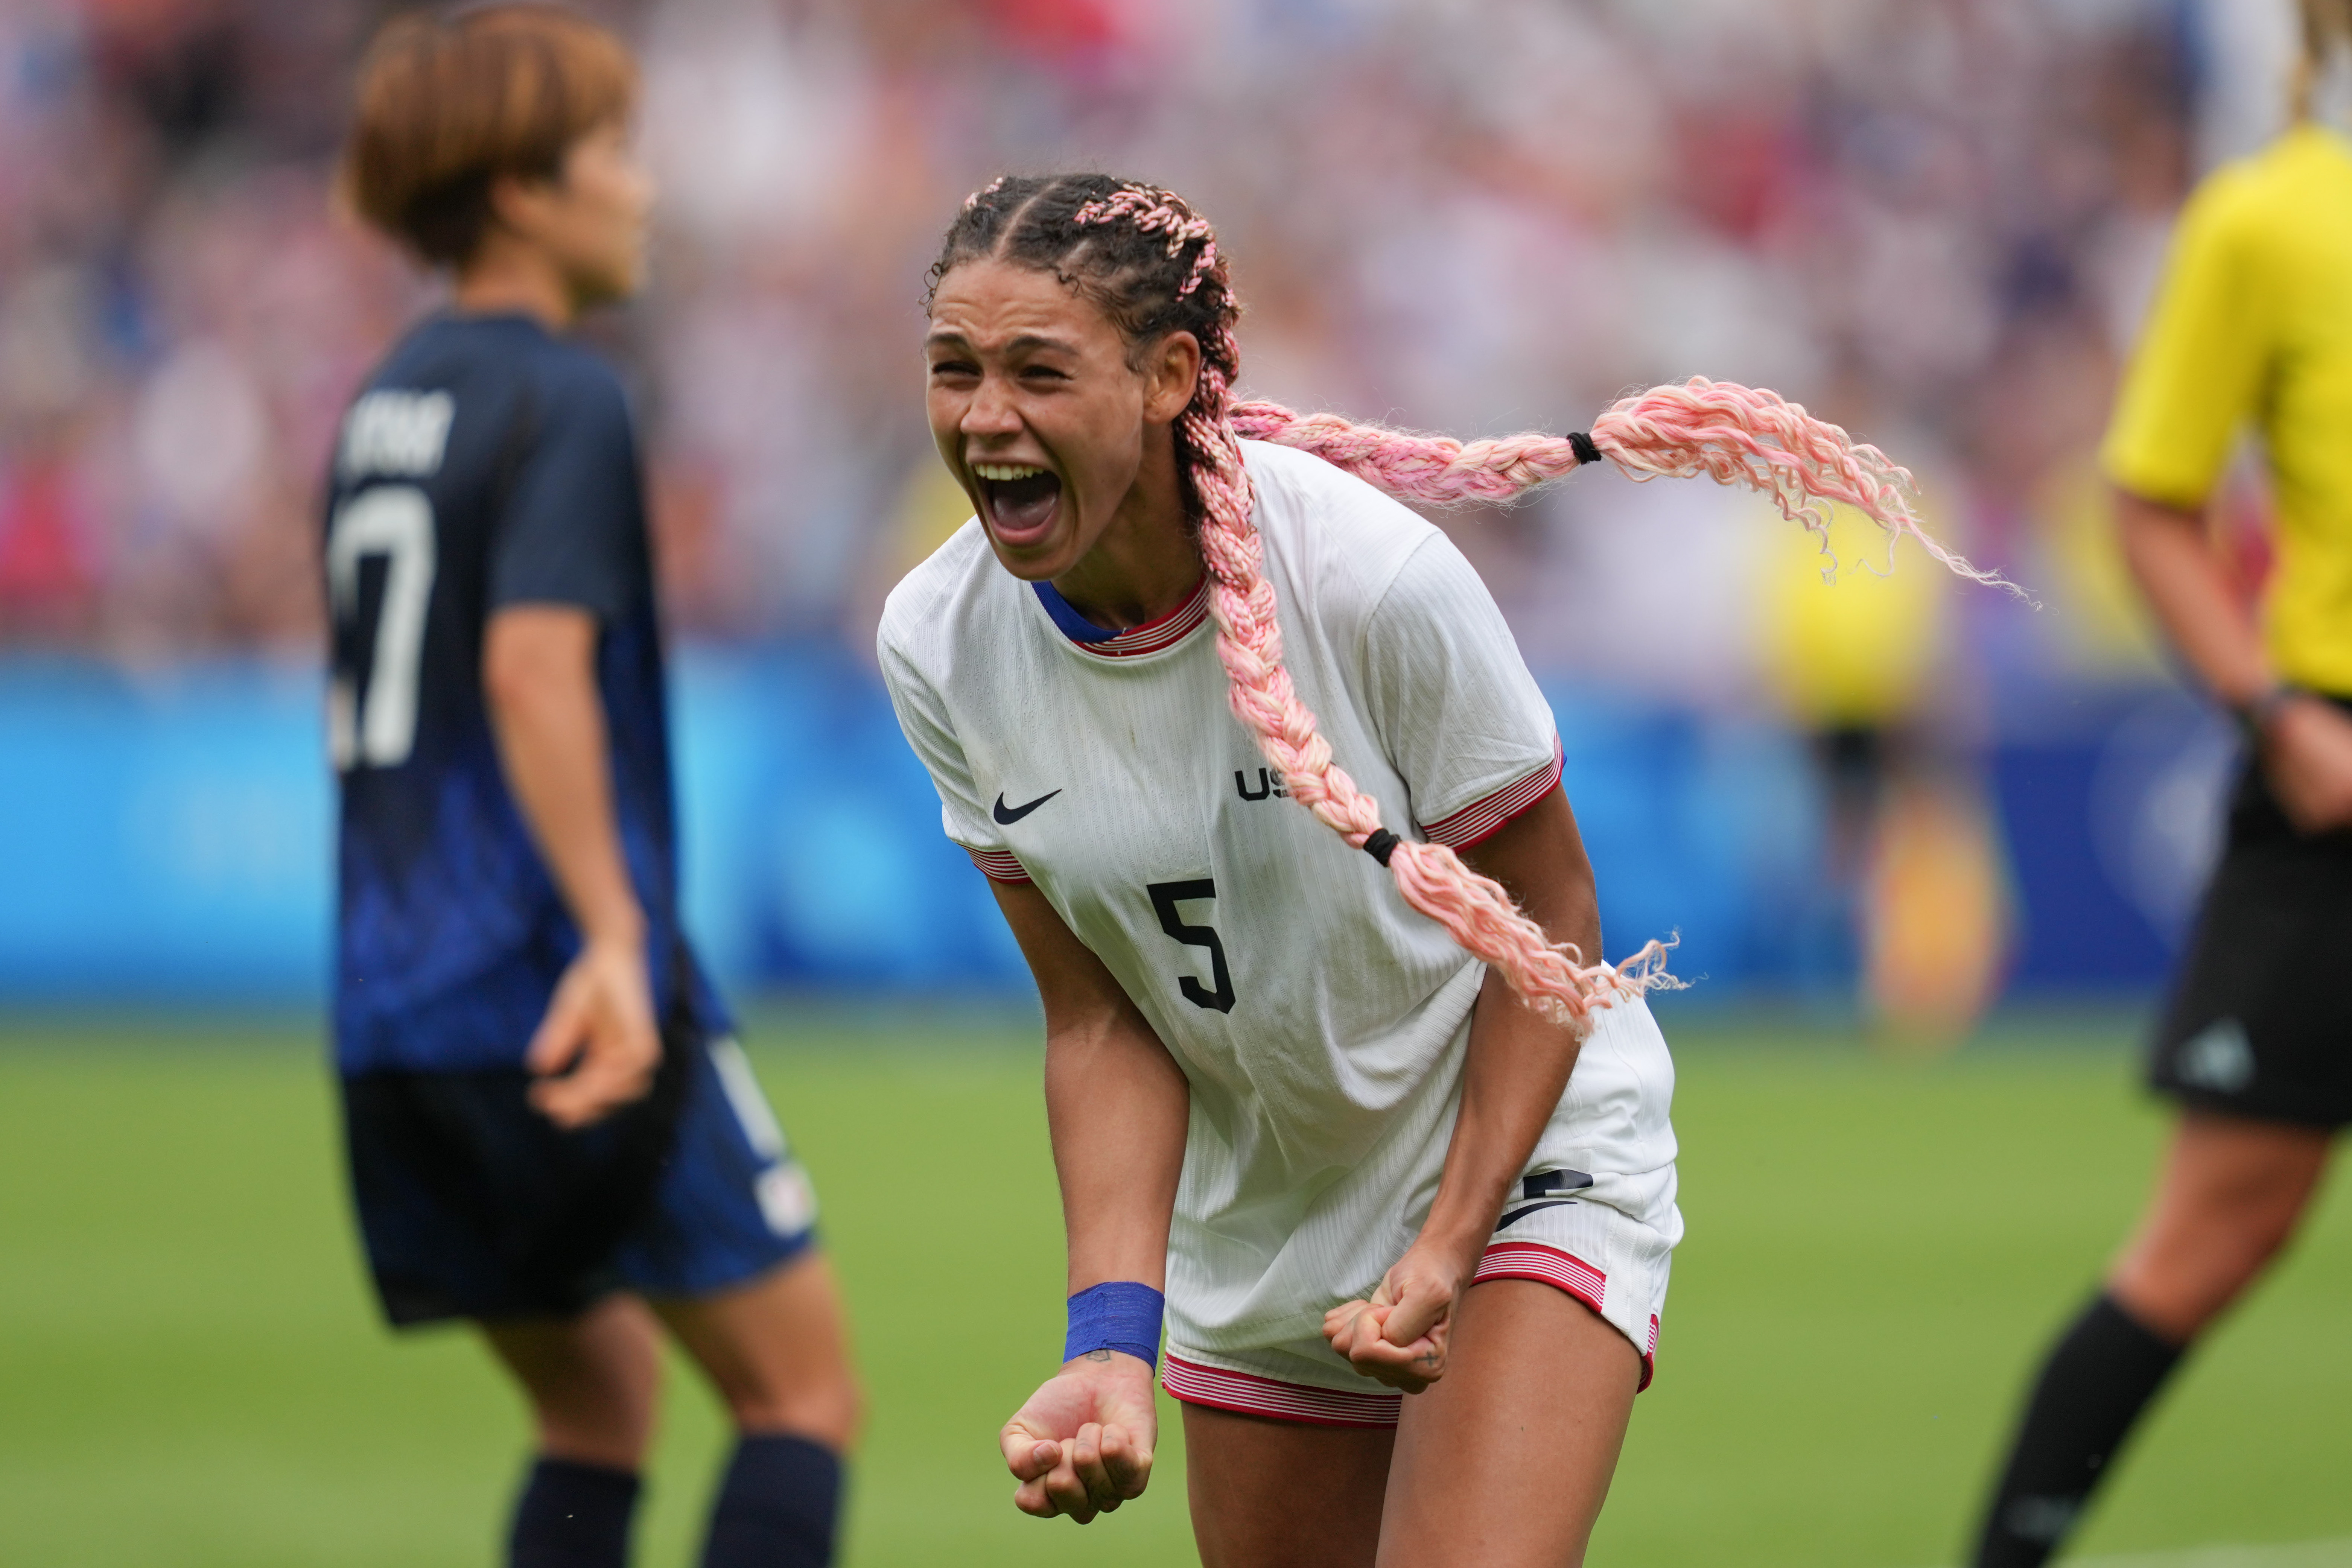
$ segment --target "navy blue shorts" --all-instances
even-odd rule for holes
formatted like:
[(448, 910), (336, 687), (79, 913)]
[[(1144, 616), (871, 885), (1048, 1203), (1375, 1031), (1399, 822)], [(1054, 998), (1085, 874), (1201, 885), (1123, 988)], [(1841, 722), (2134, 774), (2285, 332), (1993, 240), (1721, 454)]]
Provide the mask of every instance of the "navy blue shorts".
[(651, 1095), (592, 1128), (565, 1132), (528, 1105), (529, 1074), (521, 1068), (464, 1072), (377, 1071), (342, 1079), (349, 1166), (360, 1226), (384, 1314), (396, 1326), (446, 1320), (573, 1315), (617, 1289), (656, 1297), (703, 1297), (745, 1282), (804, 1250), (814, 1242), (814, 1195), (735, 1041), (724, 1038), (669, 1048)]

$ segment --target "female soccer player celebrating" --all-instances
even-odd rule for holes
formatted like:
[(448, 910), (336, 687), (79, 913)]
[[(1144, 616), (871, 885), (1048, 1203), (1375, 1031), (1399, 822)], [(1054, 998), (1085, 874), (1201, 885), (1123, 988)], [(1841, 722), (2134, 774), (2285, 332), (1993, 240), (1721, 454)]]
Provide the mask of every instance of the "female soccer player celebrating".
[[(2192, 1342), (2263, 1271), (2292, 1235), (2328, 1163), (2334, 1133), (2352, 1121), (2352, 1006), (2339, 977), (2352, 921), (2352, 143), (2308, 113), (2313, 87), (2352, 52), (2352, 4), (2305, 0), (2304, 113), (2262, 154), (2209, 178), (2182, 214), (2163, 288), (2124, 387), (2105, 449), (2126, 558), (2176, 650), (2241, 721), (2249, 747), (2230, 813), (2227, 843), (2149, 1064), (2152, 1085), (2182, 1107), (2147, 1214), (2096, 1297), (2049, 1352), (1983, 1523), (1975, 1560), (1979, 1568), (2034, 1568), (2056, 1551), (2134, 1424)], [(2205, 530), (2206, 505), (2249, 422), (2260, 431), (2279, 507), (2278, 558), (2260, 626)]]
[(879, 654), (904, 729), (938, 784), (947, 831), (983, 869), (1037, 979), (1047, 1019), (1046, 1103), (1068, 1228), (1071, 1311), (1065, 1364), (1003, 1429), (1020, 1508), (1086, 1521), (1143, 1490), (1156, 1435), (1150, 1380), (1167, 1313), (1166, 1387), (1185, 1405), (1195, 1532), (1208, 1564), (1574, 1563), (1601, 1503), (1636, 1391), (1648, 1381), (1678, 1217), (1668, 1053), (1640, 994), (1657, 977), (1654, 949), (1616, 970), (1601, 964), (1593, 879), (1563, 792), (1554, 721), (1482, 584), (1442, 534), (1394, 500), (1505, 497), (1606, 455), (1632, 473), (1709, 473), (1765, 488), (1799, 516), (1807, 493), (1849, 500), (1906, 531), (1897, 469), (1771, 395), (1698, 382), (1621, 403), (1585, 434), (1459, 446), (1233, 401), (1237, 307), (1210, 226), (1171, 192), (1094, 175), (999, 181), (966, 204), (932, 272), (928, 405), (936, 441), (979, 514), (892, 594)]

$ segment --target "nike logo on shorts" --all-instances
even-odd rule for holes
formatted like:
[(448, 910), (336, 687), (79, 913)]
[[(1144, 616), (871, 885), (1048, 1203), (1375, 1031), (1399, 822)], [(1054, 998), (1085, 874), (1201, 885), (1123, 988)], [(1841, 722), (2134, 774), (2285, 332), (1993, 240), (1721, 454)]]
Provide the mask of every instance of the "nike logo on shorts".
[(1008, 808), (1001, 792), (993, 805), (993, 819), (1000, 825), (1011, 825), (1019, 821), (1061, 793), (1060, 788), (1019, 806)]
[(1496, 1227), (1499, 1230), (1540, 1209), (1580, 1202), (1565, 1194), (1591, 1187), (1595, 1182), (1590, 1173), (1563, 1168), (1538, 1173), (1524, 1178), (1521, 1184), (1522, 1205), (1509, 1210), (1500, 1217)]

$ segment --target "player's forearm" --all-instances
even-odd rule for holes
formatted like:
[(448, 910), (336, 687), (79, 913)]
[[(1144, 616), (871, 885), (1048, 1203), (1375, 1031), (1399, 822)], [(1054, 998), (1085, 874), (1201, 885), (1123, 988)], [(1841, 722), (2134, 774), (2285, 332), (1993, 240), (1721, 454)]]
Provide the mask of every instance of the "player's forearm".
[(2117, 526), (2125, 557), (2168, 638), (2209, 689), (2224, 703), (2242, 708), (2263, 695), (2274, 679), (2256, 623), (2210, 541), (2202, 516), (2118, 490), (2116, 499)]
[(1048, 1119), (1068, 1238), (1068, 1289), (1073, 1293), (1108, 1280), (1129, 1280), (1164, 1289), (1167, 1243), (1182, 1162), (1189, 1115), (1189, 1084), (1167, 1050), (1131, 1007), (1055, 1025), (1049, 1016), (1045, 1079)]
[(595, 621), (583, 612), (553, 606), (525, 606), (499, 612), (491, 620), (486, 639), (483, 674), (488, 710), (507, 781), (571, 914), (588, 941), (642, 942), (646, 921), (621, 847), (613, 802), (606, 719), (594, 678)]
[(1032, 970), (1045, 1011), (1046, 1030), (1045, 1088), (1050, 1136), (1064, 1204), (1072, 1293), (1107, 1281), (1129, 1280), (1163, 1289), (1168, 1237), (1189, 1121), (1189, 1083), (1167, 1049), (1107, 967), (1071, 931), (1042, 891), (1032, 883), (998, 884), (992, 890)]
[[(1455, 1127), (1423, 1237), (1475, 1252), (1491, 1234), (1511, 1183), (1519, 1176), (1564, 1092), (1580, 1047), (1572, 1031), (1549, 1022), (1517, 998), (1499, 974), (1489, 971), (1474, 1010)], [(1473, 868), (1499, 881), (1554, 942), (1570, 942), (1590, 962), (1598, 959), (1601, 937), (1594, 878), (1564, 794), (1556, 791), (1465, 856)]]
[(1570, 1080), (1580, 1047), (1570, 1032), (1535, 1015), (1511, 992), (1499, 974), (1489, 972), (1475, 1006), (1465, 1067), (1461, 1101), (1436, 1196), (1422, 1237), (1475, 1255), (1493, 1231), (1512, 1184), (1522, 1173)]

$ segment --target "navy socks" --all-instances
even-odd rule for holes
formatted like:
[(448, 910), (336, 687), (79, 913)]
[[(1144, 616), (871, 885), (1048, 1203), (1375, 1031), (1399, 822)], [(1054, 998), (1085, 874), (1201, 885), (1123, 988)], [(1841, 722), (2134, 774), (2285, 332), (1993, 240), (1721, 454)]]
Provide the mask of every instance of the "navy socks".
[[(810, 1439), (791, 1436), (759, 1436), (741, 1438), (721, 1479), (701, 1561), (702, 1568), (828, 1568), (833, 1563), (843, 1466), (832, 1450)], [(641, 1488), (636, 1473), (541, 1456), (533, 1463), (515, 1508), (509, 1546), (509, 1568), (626, 1568), (632, 1520)]]
[(2142, 1411), (2179, 1362), (2183, 1351), (2158, 1337), (2103, 1293), (2082, 1313), (2051, 1352), (2041, 1373), (1992, 1502), (1973, 1562), (1977, 1568), (2040, 1568), (2062, 1542)]
[(700, 1568), (827, 1568), (833, 1563), (843, 1466), (832, 1449), (808, 1438), (786, 1435), (742, 1436), (724, 1474), (714, 1507)]
[(636, 1473), (541, 1456), (534, 1462), (514, 1511), (508, 1556), (510, 1568), (624, 1568), (628, 1557), (630, 1524), (641, 1486)]

